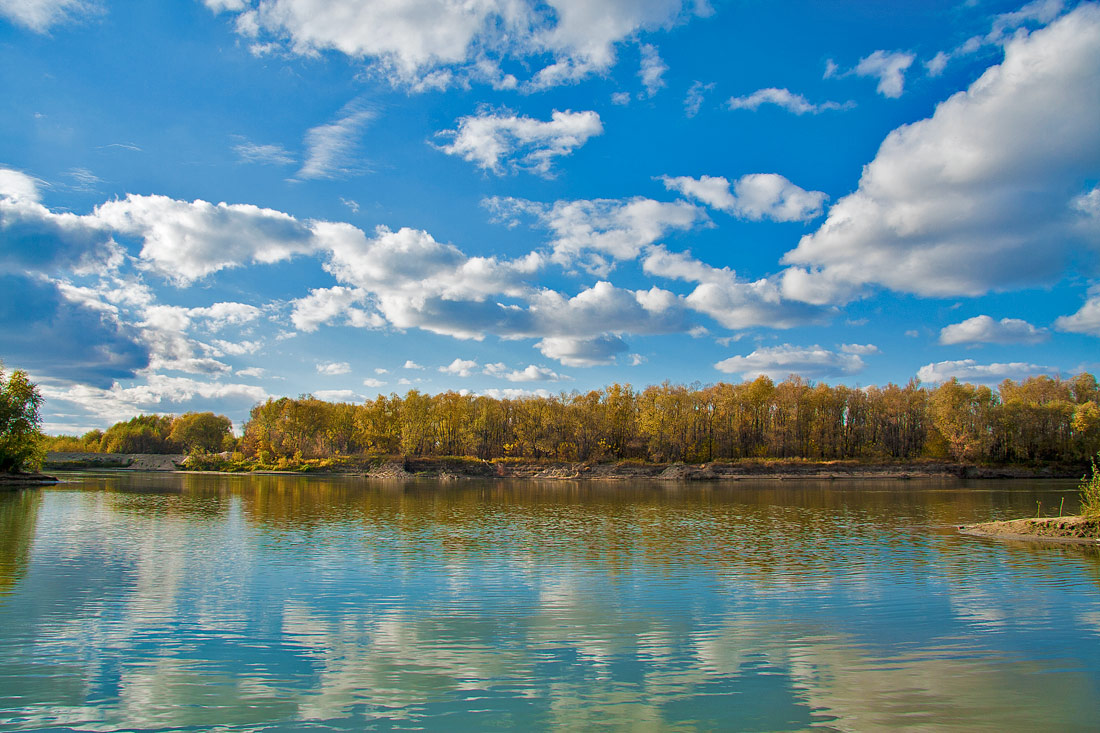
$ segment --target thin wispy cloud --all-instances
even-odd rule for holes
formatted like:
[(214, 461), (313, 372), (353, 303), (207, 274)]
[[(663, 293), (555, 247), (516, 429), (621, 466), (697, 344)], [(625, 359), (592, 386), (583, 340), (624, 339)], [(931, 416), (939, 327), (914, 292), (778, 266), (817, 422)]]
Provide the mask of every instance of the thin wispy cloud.
[(346, 106), (334, 121), (311, 128), (304, 136), (305, 154), (303, 164), (293, 178), (301, 180), (309, 180), (338, 178), (362, 172), (365, 167), (357, 155), (359, 139), (364, 129), (377, 115), (376, 111), (357, 102)]

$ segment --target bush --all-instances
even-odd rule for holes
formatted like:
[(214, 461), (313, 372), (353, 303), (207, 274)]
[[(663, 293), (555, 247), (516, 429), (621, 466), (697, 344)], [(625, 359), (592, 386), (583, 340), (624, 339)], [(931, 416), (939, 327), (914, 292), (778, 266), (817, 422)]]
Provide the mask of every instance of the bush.
[(1081, 496), (1081, 515), (1100, 518), (1100, 470), (1097, 466), (1096, 458), (1100, 458), (1100, 452), (1091, 462), (1091, 475), (1083, 478), (1079, 488)]

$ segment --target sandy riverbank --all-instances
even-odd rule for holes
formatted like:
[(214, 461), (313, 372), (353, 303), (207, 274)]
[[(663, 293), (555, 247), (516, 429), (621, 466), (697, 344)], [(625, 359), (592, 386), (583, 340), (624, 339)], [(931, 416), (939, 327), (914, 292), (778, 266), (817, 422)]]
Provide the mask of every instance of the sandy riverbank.
[(1029, 518), (960, 526), (959, 530), (964, 534), (1005, 539), (1012, 539), (1088, 543), (1100, 543), (1100, 517), (1065, 516), (1067, 517), (1054, 517)]

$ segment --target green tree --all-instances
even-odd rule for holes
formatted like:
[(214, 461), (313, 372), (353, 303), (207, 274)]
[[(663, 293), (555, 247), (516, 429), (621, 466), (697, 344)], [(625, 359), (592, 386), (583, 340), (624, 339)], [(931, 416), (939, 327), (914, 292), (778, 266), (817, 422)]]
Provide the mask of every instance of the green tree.
[(5, 381), (3, 365), (0, 361), (0, 472), (17, 472), (39, 468), (44, 457), (43, 442), (44, 437), (40, 430), (41, 423), (40, 408), (43, 400), (35, 384), (31, 383), (24, 371), (15, 369)]
[(196, 449), (209, 452), (218, 452), (222, 450), (227, 437), (229, 437), (232, 424), (229, 418), (209, 412), (198, 413), (190, 412), (176, 418), (173, 422), (169, 438), (172, 442), (180, 445), (188, 452)]

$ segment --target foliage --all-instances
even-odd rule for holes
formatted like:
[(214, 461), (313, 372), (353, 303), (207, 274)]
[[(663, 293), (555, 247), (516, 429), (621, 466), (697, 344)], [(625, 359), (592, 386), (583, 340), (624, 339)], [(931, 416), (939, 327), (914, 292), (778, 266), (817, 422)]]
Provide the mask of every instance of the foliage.
[(368, 454), (403, 455), (413, 457), (470, 456), (482, 459), (589, 461), (607, 460), (688, 461), (762, 459), (857, 460), (913, 460), (921, 457), (989, 462), (1082, 461), (1095, 452), (1100, 433), (1096, 383), (1092, 375), (1083, 374), (1068, 380), (1037, 376), (1020, 383), (1005, 381), (998, 390), (952, 381), (930, 390), (917, 383), (860, 389), (811, 383), (795, 376), (777, 384), (765, 376), (743, 384), (677, 385), (668, 382), (636, 391), (629, 385), (614, 384), (602, 390), (502, 399), (449, 392), (430, 395), (413, 390), (404, 395), (381, 396), (358, 405), (330, 403), (311, 397), (271, 399), (254, 407), (243, 429), (240, 451), (268, 467), (285, 468), (312, 461)]
[(38, 469), (44, 457), (40, 410), (43, 401), (36, 385), (31, 382), (23, 370), (14, 370), (5, 382), (3, 365), (0, 361), (0, 472), (13, 472)]
[(100, 430), (92, 430), (81, 436), (60, 435), (56, 436), (45, 436), (43, 446), (47, 452), (68, 452), (91, 453), (100, 452), (102, 440), (104, 433)]
[[(1041, 376), (1018, 382), (1007, 380), (996, 389), (951, 381), (929, 390), (913, 379), (906, 385), (859, 388), (810, 382), (793, 375), (779, 384), (764, 376), (742, 384), (678, 385), (667, 382), (638, 391), (628, 384), (614, 384), (601, 390), (504, 399), (451, 392), (429, 395), (415, 390), (354, 404), (325, 402), (308, 395), (270, 399), (252, 408), (239, 442), (231, 437), (229, 419), (212, 413), (189, 413), (180, 417), (144, 415), (114, 425), (98, 438), (100, 450), (111, 452), (199, 452), (210, 456), (195, 459), (195, 465), (245, 471), (246, 466), (271, 470), (318, 471), (361, 466), (366, 456), (399, 455), (415, 458), (461, 456), (487, 460), (625, 461), (804, 460), (816, 461), (950, 459), (973, 462), (1085, 462), (1100, 449), (1100, 391), (1092, 374), (1081, 374), (1068, 380)], [(240, 461), (217, 455), (239, 450)], [(80, 438), (82, 444), (95, 443), (95, 433)]]
[(1100, 459), (1100, 452), (1091, 461), (1091, 474), (1083, 478), (1080, 485), (1081, 515), (1092, 517), (1100, 517), (1100, 470), (1097, 465), (1096, 459)]
[(225, 416), (216, 415), (211, 412), (197, 413), (191, 412), (175, 418), (168, 439), (190, 453), (199, 450), (209, 452), (217, 452), (225, 449), (227, 439), (231, 439), (231, 421)]

